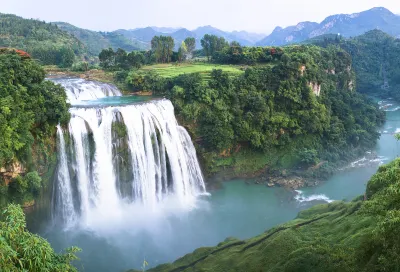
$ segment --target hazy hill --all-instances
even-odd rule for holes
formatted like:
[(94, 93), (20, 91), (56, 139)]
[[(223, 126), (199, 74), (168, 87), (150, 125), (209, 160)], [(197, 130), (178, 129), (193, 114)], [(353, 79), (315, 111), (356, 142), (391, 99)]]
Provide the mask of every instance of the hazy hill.
[(68, 32), (74, 36), (83, 43), (85, 44), (90, 54), (97, 56), (101, 51), (102, 49), (110, 47), (114, 49), (121, 48), (127, 51), (136, 50), (146, 48), (143, 44), (139, 42), (135, 42), (127, 38), (123, 35), (116, 32), (98, 32), (85, 29), (79, 28), (68, 23), (62, 22), (55, 22), (55, 24), (61, 29)]
[(125, 30), (121, 29), (114, 32), (116, 32), (123, 35), (132, 41), (137, 42), (141, 42), (147, 46), (147, 48), (150, 48), (150, 42), (153, 37), (161, 35), (168, 36), (172, 36), (174, 39), (176, 48), (178, 48), (182, 41), (188, 37), (194, 37), (196, 40), (196, 44), (197, 48), (201, 48), (200, 43), (201, 38), (206, 34), (214, 35), (224, 37), (228, 42), (234, 41), (238, 41), (240, 44), (248, 46), (254, 45), (255, 42), (263, 37), (263, 35), (242, 31), (227, 32), (210, 26), (203, 26), (191, 31), (185, 28), (182, 28), (175, 30), (172, 28), (152, 27), (140, 28), (129, 30)]
[(343, 14), (333, 15), (328, 17), (320, 23), (308, 22), (302, 22), (294, 26), (290, 26), (285, 28), (277, 27), (271, 34), (256, 44), (261, 46), (272, 45), (282, 45), (299, 42), (321, 35), (331, 33), (336, 34), (340, 33), (343, 37), (348, 37), (360, 35), (370, 30), (379, 29), (395, 37), (400, 37), (400, 16), (394, 14), (390, 11), (381, 7), (379, 7), (358, 13), (350, 14)]

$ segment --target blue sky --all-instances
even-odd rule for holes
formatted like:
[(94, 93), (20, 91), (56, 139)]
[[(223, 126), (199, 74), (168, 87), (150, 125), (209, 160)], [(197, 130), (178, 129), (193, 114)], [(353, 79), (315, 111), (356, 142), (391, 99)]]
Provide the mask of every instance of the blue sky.
[(186, 27), (191, 30), (199, 26), (210, 25), (225, 30), (244, 30), (268, 34), (278, 25), (283, 27), (295, 24), (301, 21), (313, 21), (320, 22), (329, 15), (340, 13), (353, 13), (379, 6), (385, 7), (395, 13), (400, 15), (400, 0), (337, 0), (333, 1), (311, 0), (203, 0), (196, 1), (185, 0), (70, 0), (0, 0), (0, 12), (16, 14), (23, 17), (39, 19), (47, 21), (65, 21), (80, 27), (95, 30), (109, 31), (122, 28), (127, 29), (148, 26)]

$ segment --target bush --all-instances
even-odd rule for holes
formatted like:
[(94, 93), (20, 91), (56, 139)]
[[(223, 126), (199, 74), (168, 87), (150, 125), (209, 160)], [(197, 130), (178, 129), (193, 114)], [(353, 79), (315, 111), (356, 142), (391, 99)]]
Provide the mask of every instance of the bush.
[(78, 270), (70, 263), (77, 259), (76, 252), (81, 250), (75, 247), (68, 248), (64, 254), (59, 254), (54, 251), (46, 240), (37, 235), (31, 233), (26, 230), (25, 216), (20, 206), (11, 204), (3, 212), (3, 219), (0, 223), (0, 270), (12, 272), (23, 271), (37, 272), (48, 271), (60, 272), (69, 271), (73, 272)]

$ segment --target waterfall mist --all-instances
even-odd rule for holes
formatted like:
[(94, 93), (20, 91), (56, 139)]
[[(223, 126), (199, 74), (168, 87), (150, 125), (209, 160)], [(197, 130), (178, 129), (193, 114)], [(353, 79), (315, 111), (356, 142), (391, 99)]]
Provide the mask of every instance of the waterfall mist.
[(171, 102), (167, 100), (160, 100), (147, 103), (118, 107), (92, 108), (72, 108), (69, 128), (63, 132), (58, 126), (59, 142), (59, 164), (55, 197), (55, 216), (69, 228), (77, 224), (95, 229), (103, 224), (115, 227), (115, 223), (126, 221), (129, 216), (136, 216), (144, 211), (147, 215), (156, 214), (168, 207), (174, 209), (189, 209), (194, 207), (197, 196), (205, 193), (205, 185), (197, 159), (194, 147), (186, 130), (177, 124)]

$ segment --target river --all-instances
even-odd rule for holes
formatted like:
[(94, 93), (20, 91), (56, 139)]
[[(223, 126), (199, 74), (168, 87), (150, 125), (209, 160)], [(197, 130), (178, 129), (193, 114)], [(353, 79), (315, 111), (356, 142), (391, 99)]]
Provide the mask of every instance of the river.
[[(281, 188), (269, 188), (264, 185), (249, 184), (240, 179), (223, 183), (222, 188), (197, 197), (195, 203), (189, 207), (180, 207), (174, 198), (167, 199), (158, 209), (148, 209), (140, 204), (121, 207), (123, 217), (110, 217), (100, 218), (96, 224), (89, 227), (78, 226), (70, 228), (61, 228), (52, 224), (46, 208), (36, 210), (28, 215), (28, 224), (30, 229), (46, 238), (57, 251), (70, 246), (78, 246), (83, 250), (79, 255), (80, 260), (74, 263), (80, 271), (123, 271), (134, 268), (139, 269), (145, 259), (151, 267), (166, 262), (170, 262), (200, 247), (216, 245), (228, 237), (244, 239), (260, 234), (267, 229), (295, 218), (298, 212), (313, 205), (338, 200), (350, 200), (364, 192), (367, 181), (376, 171), (380, 164), (388, 162), (398, 156), (399, 149), (393, 133), (400, 130), (400, 113), (396, 104), (390, 106), (390, 100), (380, 102), (387, 110), (387, 121), (381, 129), (382, 135), (373, 151), (367, 152), (366, 156), (349, 165), (325, 182), (316, 187), (300, 189), (297, 193)], [(102, 98), (105, 104), (112, 104), (115, 99)], [(118, 98), (120, 102), (135, 98)]]

